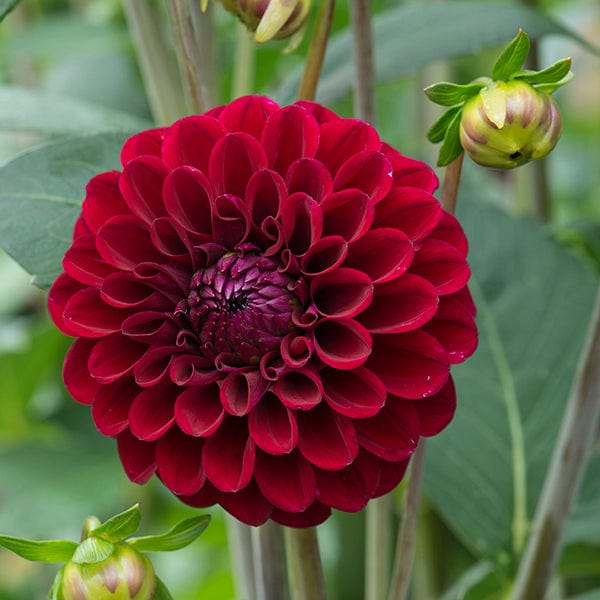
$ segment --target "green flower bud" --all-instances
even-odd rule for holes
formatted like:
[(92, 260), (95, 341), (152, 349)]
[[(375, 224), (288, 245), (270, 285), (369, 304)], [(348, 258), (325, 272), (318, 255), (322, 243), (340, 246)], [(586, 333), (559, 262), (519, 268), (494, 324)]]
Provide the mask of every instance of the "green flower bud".
[(98, 562), (86, 563), (67, 562), (63, 568), (61, 590), (63, 594), (58, 596), (63, 600), (150, 600), (154, 595), (157, 583), (154, 569), (150, 560), (124, 541), (114, 545), (114, 550), (109, 557)]
[(222, 0), (224, 7), (230, 12), (236, 15), (246, 26), (250, 31), (255, 32), (255, 41), (264, 42), (274, 39), (283, 39), (291, 36), (303, 27), (308, 17), (312, 0)]
[(544, 157), (554, 148), (560, 136), (562, 127), (560, 113), (556, 104), (548, 94), (523, 81), (512, 80), (507, 82), (498, 81), (490, 83), (465, 103), (462, 113), (459, 132), (461, 144), (468, 155), (479, 165), (495, 168), (514, 168), (532, 160)]

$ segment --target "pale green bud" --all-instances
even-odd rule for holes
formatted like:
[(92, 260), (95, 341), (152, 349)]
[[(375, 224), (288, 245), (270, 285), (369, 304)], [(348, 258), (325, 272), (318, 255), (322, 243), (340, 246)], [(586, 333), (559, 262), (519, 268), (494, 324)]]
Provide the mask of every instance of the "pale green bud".
[(99, 562), (89, 563), (78, 563), (70, 561), (65, 564), (62, 571), (61, 600), (150, 600), (154, 595), (156, 587), (156, 578), (153, 566), (149, 559), (125, 542), (121, 542), (114, 545), (114, 550), (109, 557)]
[(525, 82), (512, 80), (507, 82), (499, 81), (491, 82), (476, 95), (467, 101), (463, 108), (459, 131), (461, 143), (466, 153), (479, 165), (495, 168), (513, 168), (535, 159), (544, 157), (554, 148), (560, 136), (562, 127), (560, 114), (557, 105), (549, 95)]

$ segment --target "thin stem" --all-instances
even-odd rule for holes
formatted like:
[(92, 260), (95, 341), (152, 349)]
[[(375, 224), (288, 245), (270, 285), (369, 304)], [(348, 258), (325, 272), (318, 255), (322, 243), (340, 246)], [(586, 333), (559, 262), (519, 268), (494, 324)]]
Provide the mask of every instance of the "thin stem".
[(552, 578), (561, 547), (564, 529), (584, 471), (593, 437), (599, 419), (600, 377), (600, 287), (588, 330), (588, 337), (581, 356), (559, 435), (546, 477), (534, 519), (531, 533), (518, 571), (512, 600), (535, 600), (543, 598)]
[(353, 58), (355, 74), (354, 83), (354, 112), (357, 117), (369, 122), (373, 122), (375, 110), (374, 83), (375, 77), (373, 57), (373, 48), (371, 18), (371, 0), (350, 0), (350, 6), (351, 20), (353, 36)]
[(254, 565), (257, 600), (287, 600), (288, 596), (284, 540), (282, 527), (274, 522), (268, 521), (263, 525), (252, 530), (252, 537), (254, 553)]
[(410, 583), (412, 567), (415, 552), (416, 530), (419, 509), (421, 484), (424, 465), (425, 449), (425, 441), (422, 437), (411, 460), (410, 471), (404, 497), (401, 523), (396, 545), (394, 566), (391, 584), (387, 600), (406, 600)]
[(298, 100), (314, 100), (321, 71), (331, 28), (335, 6), (335, 0), (321, 0), (309, 48), (307, 54), (303, 75), (298, 94)]
[(172, 28), (179, 68), (189, 110), (196, 113), (203, 113), (207, 108), (205, 95), (202, 84), (202, 73), (198, 48), (196, 43), (190, 6), (190, 0), (167, 0), (167, 4)]
[(179, 83), (173, 75), (173, 69), (168, 56), (164, 49), (165, 43), (156, 13), (147, 0), (122, 0), (125, 13), (134, 44), (151, 111), (155, 122), (159, 125), (168, 125), (185, 114), (185, 103)]
[(284, 528), (287, 558), (291, 600), (326, 600), (325, 586), (320, 556), (316, 529), (313, 527), (304, 529)]
[(256, 44), (247, 28), (242, 23), (238, 23), (237, 27), (235, 57), (233, 69), (232, 94), (234, 98), (248, 94), (252, 92), (254, 85), (255, 63), (255, 50)]
[(371, 500), (367, 506), (366, 513), (365, 575), (365, 600), (383, 600), (386, 596), (390, 573), (392, 517), (391, 504), (392, 496), (388, 494), (382, 497)]
[(454, 214), (456, 205), (458, 190), (460, 182), (464, 152), (460, 152), (462, 153), (452, 162), (446, 167), (444, 178), (441, 191), (441, 203), (444, 209), (449, 213)]
[(205, 97), (207, 106), (214, 106), (219, 100), (215, 45), (214, 2), (209, 2), (204, 13), (202, 12), (200, 2), (196, 0), (191, 2), (190, 6), (194, 33), (199, 57), (199, 66), (202, 70), (202, 80), (204, 84)]
[(228, 537), (231, 560), (233, 566), (232, 570), (236, 593), (237, 600), (257, 600), (254, 570), (252, 537), (250, 527), (240, 522), (230, 515), (226, 514), (227, 537)]

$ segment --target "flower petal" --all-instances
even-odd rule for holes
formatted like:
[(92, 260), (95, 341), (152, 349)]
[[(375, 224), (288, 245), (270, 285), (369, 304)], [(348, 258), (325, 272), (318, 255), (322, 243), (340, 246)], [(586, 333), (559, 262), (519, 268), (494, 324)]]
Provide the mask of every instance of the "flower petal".
[(371, 198), (364, 192), (357, 189), (346, 189), (329, 194), (322, 203), (323, 217), (323, 235), (340, 235), (349, 242), (353, 241), (364, 235), (372, 224), (374, 213), (374, 204)]
[(405, 459), (397, 462), (379, 461), (379, 481), (376, 489), (373, 494), (373, 498), (379, 497), (395, 489), (403, 478), (409, 463), (409, 459)]
[(103, 301), (112, 306), (120, 308), (128, 308), (135, 307), (139, 309), (142, 307), (156, 310), (172, 308), (173, 303), (161, 293), (159, 293), (129, 272), (116, 272), (107, 276), (103, 281), (100, 290), (100, 294)]
[(48, 311), (53, 321), (60, 331), (67, 335), (76, 336), (77, 334), (71, 327), (64, 317), (64, 309), (66, 304), (73, 295), (84, 288), (82, 284), (74, 279), (66, 273), (61, 273), (56, 279), (49, 290), (48, 297)]
[(88, 405), (92, 403), (94, 396), (98, 389), (98, 384), (90, 375), (87, 367), (90, 355), (96, 344), (96, 340), (82, 338), (75, 340), (67, 352), (64, 360), (63, 369), (63, 380), (66, 388), (73, 398), (79, 403)]
[(311, 295), (315, 306), (321, 315), (327, 317), (346, 318), (356, 315), (366, 308), (371, 301), (373, 293), (373, 286), (368, 275), (358, 270), (347, 268), (340, 268), (330, 273), (315, 277), (310, 286)]
[(250, 222), (245, 203), (238, 196), (228, 194), (219, 196), (214, 200), (212, 218), (213, 238), (216, 243), (221, 244), (232, 249), (234, 248), (245, 239), (250, 229)]
[(286, 183), (289, 194), (297, 192), (304, 192), (319, 204), (330, 194), (333, 188), (333, 182), (330, 174), (326, 167), (320, 161), (310, 158), (300, 158), (295, 161), (289, 166), (286, 176)]
[(331, 514), (331, 508), (316, 500), (312, 505), (302, 512), (292, 513), (273, 508), (270, 517), (273, 521), (287, 527), (299, 528), (310, 527), (314, 527), (324, 522)]
[(295, 105), (303, 107), (306, 110), (313, 116), (319, 125), (332, 120), (340, 120), (340, 117), (334, 112), (321, 104), (311, 101), (305, 100), (295, 101)]
[(136, 363), (134, 369), (134, 375), (136, 382), (139, 386), (146, 387), (153, 386), (163, 379), (170, 368), (173, 357), (180, 349), (172, 346), (151, 346), (148, 350)]
[(176, 422), (180, 429), (191, 436), (208, 437), (215, 432), (223, 420), (225, 413), (219, 397), (219, 387), (215, 382), (206, 385), (190, 387), (181, 393), (176, 400), (174, 410)]
[(444, 429), (451, 421), (456, 409), (456, 396), (455, 387), (451, 376), (445, 385), (438, 393), (414, 403), (415, 408), (419, 416), (420, 422), (420, 434), (425, 437), (436, 435)]
[(433, 170), (427, 165), (421, 161), (405, 156), (384, 142), (381, 146), (381, 150), (392, 164), (394, 172), (394, 186), (407, 186), (422, 189), (430, 193), (436, 190), (438, 186), (438, 180)]
[(136, 134), (127, 139), (121, 151), (120, 159), (123, 168), (132, 160), (137, 157), (147, 155), (157, 157), (161, 157), (161, 149), (164, 137), (170, 128), (165, 127), (163, 128), (156, 128), (143, 131)]
[(255, 526), (262, 525), (270, 516), (273, 509), (272, 505), (268, 502), (253, 479), (247, 486), (233, 493), (221, 493), (219, 496), (219, 502), (224, 509), (240, 521), (248, 525)]
[(245, 132), (256, 138), (260, 142), (265, 124), (269, 116), (279, 109), (279, 105), (272, 100), (264, 96), (254, 95), (249, 95), (237, 99), (225, 106), (218, 116), (219, 121), (231, 132)]
[(132, 403), (129, 413), (129, 427), (132, 434), (139, 439), (145, 441), (153, 441), (157, 439), (170, 429), (175, 420), (173, 407), (176, 390), (172, 385), (161, 385), (146, 389), (136, 396)]
[(333, 181), (333, 189), (337, 191), (349, 188), (355, 188), (364, 192), (372, 199), (373, 203), (379, 202), (388, 192), (392, 185), (392, 166), (384, 155), (375, 151), (366, 151), (357, 154), (348, 159), (340, 168)]
[(177, 336), (180, 331), (179, 327), (174, 321), (171, 314), (165, 312), (149, 311), (141, 311), (133, 314), (122, 322), (121, 332), (128, 337), (144, 343), (161, 345), (174, 346), (176, 343)]
[(95, 288), (85, 288), (76, 292), (67, 303), (64, 309), (64, 319), (70, 330), (80, 336), (97, 338), (119, 331), (123, 320), (131, 313), (127, 310), (111, 307), (102, 301), (99, 290)]
[(90, 373), (94, 379), (101, 383), (109, 383), (132, 371), (134, 366), (148, 348), (147, 345), (141, 344), (124, 336), (120, 332), (112, 335), (105, 337), (97, 342), (90, 354), (88, 365)]
[(122, 196), (119, 187), (119, 179), (122, 174), (118, 171), (110, 171), (104, 173), (98, 174), (89, 181), (86, 187), (86, 196), (82, 205), (82, 214), (85, 222), (92, 232), (94, 233), (110, 218), (118, 214), (131, 214), (130, 210)]
[(95, 424), (99, 432), (108, 436), (114, 436), (122, 432), (128, 427), (129, 421), (129, 411), (134, 398), (142, 391), (131, 378), (124, 378), (113, 383), (100, 386), (93, 400), (91, 413)]
[(359, 323), (351, 319), (323, 319), (318, 322), (314, 330), (315, 349), (318, 356), (326, 364), (337, 369), (347, 370), (359, 367), (367, 360), (372, 348), (372, 340), (368, 330)]
[(298, 429), (294, 413), (280, 402), (279, 398), (268, 391), (249, 414), (248, 421), (250, 436), (258, 447), (270, 454), (276, 455), (290, 453), (298, 443)]
[(155, 443), (150, 443), (142, 441), (133, 436), (129, 430), (125, 430), (117, 436), (117, 442), (120, 459), (126, 474), (129, 479), (135, 483), (142, 484), (147, 482), (154, 473), (156, 469), (155, 454)]
[(299, 439), (298, 446), (301, 453), (314, 465), (326, 470), (339, 470), (351, 464), (358, 454), (358, 443), (354, 427), (349, 419), (331, 410), (324, 402), (310, 410), (296, 413), (299, 431)]
[(304, 274), (308, 276), (322, 275), (332, 271), (338, 267), (344, 260), (347, 256), (348, 246), (343, 237), (335, 235), (323, 237), (314, 243), (304, 255), (301, 260), (301, 269)]
[(281, 217), (284, 233), (290, 250), (295, 254), (299, 256), (307, 252), (314, 242), (319, 239), (322, 229), (322, 212), (320, 206), (306, 194), (301, 192), (298, 192), (286, 198), (283, 203), (281, 213)]
[(229, 413), (235, 416), (242, 416), (248, 414), (260, 400), (267, 388), (268, 384), (262, 377), (259, 371), (255, 370), (248, 371), (235, 371), (228, 374), (222, 382), (220, 390), (220, 399), (225, 410)]
[(280, 373), (274, 386), (273, 391), (284, 405), (292, 409), (307, 410), (315, 406), (322, 401), (322, 389), (320, 380), (318, 375), (306, 369), (289, 369)]
[(442, 240), (452, 246), (465, 258), (468, 252), (468, 242), (465, 234), (458, 220), (451, 214), (442, 210), (441, 218), (437, 227), (431, 232), (431, 238)]
[(268, 169), (264, 169), (255, 172), (249, 180), (246, 192), (246, 201), (251, 222), (256, 228), (260, 229), (266, 219), (269, 217), (275, 218), (279, 216), (281, 202), (286, 193), (286, 187), (283, 178), (276, 172)]
[(281, 356), (287, 366), (298, 369), (305, 366), (310, 359), (314, 350), (314, 344), (310, 338), (305, 336), (300, 335), (296, 332), (292, 332), (282, 339), (280, 348)]

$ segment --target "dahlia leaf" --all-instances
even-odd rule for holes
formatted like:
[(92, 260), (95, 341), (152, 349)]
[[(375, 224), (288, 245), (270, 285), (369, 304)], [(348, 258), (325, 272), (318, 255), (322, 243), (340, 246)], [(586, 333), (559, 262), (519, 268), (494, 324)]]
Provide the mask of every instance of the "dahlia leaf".
[(171, 551), (180, 549), (190, 544), (205, 530), (209, 523), (210, 519), (210, 515), (202, 515), (184, 520), (177, 524), (171, 529), (164, 534), (151, 536), (137, 537), (129, 539), (127, 542), (141, 552), (148, 552)]
[(503, 81), (509, 79), (514, 72), (521, 68), (526, 59), (530, 49), (530, 43), (528, 35), (521, 28), (517, 35), (501, 53), (494, 65), (492, 71), (492, 79), (498, 81)]
[(110, 542), (118, 542), (133, 534), (138, 529), (141, 519), (141, 514), (139, 508), (139, 504), (136, 504), (129, 509), (112, 517), (93, 530), (93, 535)]
[(465, 85), (461, 85), (447, 82), (440, 82), (429, 86), (424, 89), (424, 92), (431, 101), (439, 105), (451, 107), (463, 103), (470, 98), (478, 93), (487, 84), (483, 83), (473, 83)]
[(0, 535), (0, 546), (1, 546), (28, 560), (53, 563), (65, 562), (70, 559), (77, 548), (77, 543), (66, 540), (57, 540), (39, 541), (27, 540), (20, 538)]
[(557, 89), (569, 83), (574, 77), (573, 72), (569, 72), (563, 79), (555, 83), (548, 83), (536, 84), (535, 87), (538, 90), (543, 91), (549, 94), (553, 93)]
[[(457, 581), (450, 587), (446, 591), (440, 600), (455, 600), (458, 598), (471, 597), (472, 592), (477, 589), (479, 585), (486, 585), (489, 579), (497, 579), (494, 570), (494, 565), (489, 561), (486, 560), (476, 563), (461, 574)], [(494, 591), (499, 591), (499, 585), (496, 585)]]
[(0, 192), (0, 246), (34, 277), (34, 283), (43, 288), (49, 287), (61, 270), (62, 257), (70, 244), (73, 225), (79, 214), (87, 183), (91, 177), (98, 173), (119, 167), (119, 152), (128, 133), (104, 133), (65, 139), (25, 152), (0, 168), (0, 178), (2, 185)]
[(521, 79), (533, 85), (540, 84), (557, 83), (567, 76), (571, 68), (572, 61), (570, 57), (559, 60), (550, 66), (540, 71), (534, 71), (528, 70), (518, 71), (512, 75), (511, 79)]
[(462, 105), (450, 108), (445, 111), (436, 122), (432, 125), (427, 134), (427, 139), (433, 143), (440, 143), (444, 138), (448, 127), (456, 115), (462, 111)]
[(437, 165), (440, 166), (445, 166), (449, 164), (458, 157), (463, 150), (459, 136), (459, 128), (461, 117), (461, 112), (457, 112), (449, 123), (447, 127), (444, 139), (439, 153)]
[(13, 10), (20, 1), (21, 0), (0, 0), (0, 22)]
[(173, 598), (169, 591), (162, 580), (157, 577), (156, 580), (156, 589), (154, 594), (151, 600), (173, 600)]
[(114, 544), (95, 536), (90, 536), (83, 541), (77, 548), (71, 559), (72, 562), (80, 564), (96, 563), (104, 560), (110, 556), (114, 550)]

